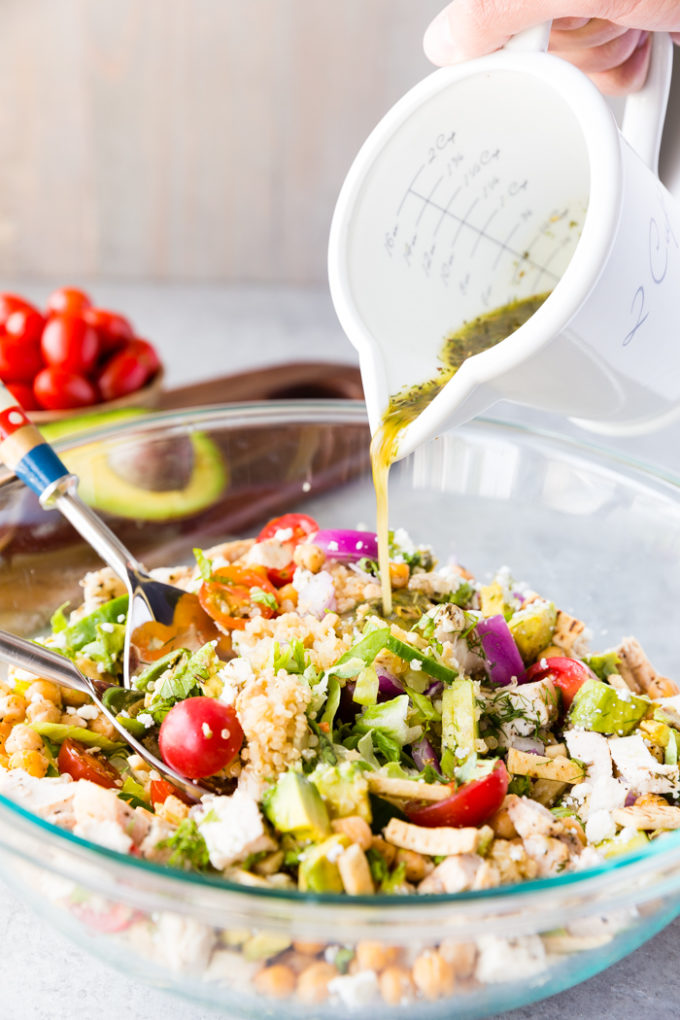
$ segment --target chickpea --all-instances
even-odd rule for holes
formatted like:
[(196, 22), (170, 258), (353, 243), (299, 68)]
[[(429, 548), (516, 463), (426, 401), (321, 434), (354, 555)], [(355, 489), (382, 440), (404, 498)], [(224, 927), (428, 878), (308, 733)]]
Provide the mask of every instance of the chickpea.
[(291, 584), (286, 584), (279, 589), (278, 594), (279, 602), (283, 608), (284, 603), (289, 603), (292, 610), (297, 606), (298, 600), (298, 593), (296, 588)]
[(62, 694), (61, 690), (56, 684), (44, 679), (38, 679), (29, 685), (25, 693), (26, 699), (30, 702), (43, 700), (60, 706), (62, 702)]
[(20, 695), (14, 693), (12, 694), (4, 695), (0, 697), (0, 720), (12, 723), (23, 721), (25, 716), (26, 704), (26, 700)]
[(77, 708), (85, 704), (91, 703), (89, 695), (84, 692), (67, 689), (62, 690), (62, 700), (64, 705)]
[(258, 994), (273, 998), (286, 998), (293, 993), (296, 983), (296, 976), (291, 968), (283, 964), (274, 964), (261, 969), (252, 981)]
[(372, 845), (373, 835), (367, 822), (359, 816), (354, 815), (332, 820), (331, 825), (333, 831), (347, 836), (352, 843), (356, 844), (364, 851), (368, 850)]
[(380, 853), (389, 867), (393, 864), (396, 856), (397, 850), (395, 846), (389, 843), (381, 837), (377, 836), (373, 836), (371, 843), (371, 847)]
[(414, 962), (412, 970), (413, 979), (418, 989), (427, 1000), (436, 1000), (452, 993), (455, 985), (455, 973), (453, 967), (439, 952), (432, 950), (426, 950)]
[(111, 722), (101, 713), (95, 719), (89, 720), (88, 728), (92, 731), (110, 739), (115, 739), (117, 735), (117, 732)]
[(397, 962), (401, 951), (399, 947), (387, 945), (381, 942), (365, 940), (357, 943), (355, 950), (355, 959), (358, 970), (371, 970), (378, 972)]
[(319, 960), (307, 967), (298, 978), (297, 993), (300, 1000), (306, 1004), (317, 1004), (323, 1002), (328, 997), (328, 984), (333, 978), (337, 977), (339, 972), (335, 966), (323, 960)]
[(15, 752), (35, 750), (42, 750), (44, 745), (41, 737), (31, 726), (24, 724), (17, 724), (5, 740), (5, 752), (12, 756)]
[(417, 883), (423, 879), (432, 869), (431, 863), (420, 853), (406, 849), (398, 849), (396, 857), (397, 865), (404, 864), (406, 880)]
[(0, 752), (0, 768), (7, 769), (9, 768), (9, 758), (5, 753)]
[(10, 722), (0, 722), (0, 750), (4, 750), (5, 742), (8, 737), (13, 729), (13, 724)]
[(491, 818), (488, 823), (492, 828), (496, 836), (503, 839), (512, 840), (518, 835), (517, 832), (506, 807), (502, 805), (496, 813)]
[(385, 1002), (390, 1005), (395, 1006), (405, 1003), (415, 996), (415, 988), (410, 971), (406, 968), (391, 966), (385, 969), (379, 976), (379, 985), (381, 994)]
[(324, 552), (317, 546), (312, 543), (303, 543), (296, 547), (293, 554), (293, 559), (296, 565), (303, 567), (313, 573), (319, 572), (323, 566), (326, 558)]
[(61, 714), (60, 720), (61, 724), (73, 727), (88, 728), (88, 722), (79, 715), (77, 714), (65, 712)]
[(57, 705), (47, 701), (36, 700), (29, 704), (26, 711), (26, 720), (31, 723), (42, 722), (59, 723), (62, 714), (60, 709)]
[(446, 938), (439, 946), (439, 954), (452, 966), (457, 978), (467, 978), (473, 975), (477, 957), (477, 949), (474, 942), (461, 942)]
[(398, 589), (406, 587), (409, 581), (410, 571), (407, 563), (398, 563), (390, 562), (389, 569), (391, 585), (394, 589)]
[(293, 949), (300, 954), (310, 956), (316, 956), (323, 952), (327, 943), (303, 940), (295, 940), (293, 943)]
[(48, 767), (48, 760), (39, 750), (22, 750), (14, 753), (9, 757), (8, 767), (11, 769), (22, 769), (32, 776), (39, 778), (43, 778), (46, 774)]

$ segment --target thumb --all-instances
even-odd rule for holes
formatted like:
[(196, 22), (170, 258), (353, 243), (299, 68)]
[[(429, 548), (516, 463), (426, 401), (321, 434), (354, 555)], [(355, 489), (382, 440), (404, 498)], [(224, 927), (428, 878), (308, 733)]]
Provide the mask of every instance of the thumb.
[[(525, 29), (541, 23), (564, 11), (557, 11), (561, 0), (522, 0), (518, 3), (509, 3), (505, 0), (455, 0), (438, 14), (426, 30), (423, 43), (426, 55), (435, 65), (447, 65), (480, 56), (500, 48), (514, 35)], [(580, 11), (570, 9), (569, 14), (578, 15)], [(577, 0), (571, 8), (580, 6)]]

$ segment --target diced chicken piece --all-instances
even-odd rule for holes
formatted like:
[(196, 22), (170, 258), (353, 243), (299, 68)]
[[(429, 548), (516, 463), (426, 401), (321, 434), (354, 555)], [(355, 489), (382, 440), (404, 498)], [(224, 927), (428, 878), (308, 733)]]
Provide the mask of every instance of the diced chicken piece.
[(632, 637), (626, 637), (615, 650), (620, 660), (619, 673), (633, 692), (646, 694), (653, 698), (668, 697), (680, 693), (676, 684), (667, 678), (660, 675), (650, 663), (638, 641)]
[(366, 776), (371, 791), (389, 797), (413, 800), (437, 801), (446, 799), (451, 796), (452, 791), (450, 785), (437, 783), (431, 784), (414, 780), (388, 777), (376, 772), (372, 773), (368, 772)]
[(196, 920), (173, 913), (163, 912), (157, 917), (154, 940), (156, 944), (158, 958), (168, 966), (171, 972), (192, 972), (202, 975), (216, 943), (215, 929)]
[(363, 850), (356, 844), (352, 844), (340, 854), (337, 860), (337, 864), (345, 891), (352, 895), (370, 895), (375, 891), (367, 857)]
[(564, 834), (564, 828), (560, 820), (556, 818), (548, 809), (529, 798), (515, 795), (508, 795), (505, 803), (509, 816), (518, 834), (523, 838), (535, 835), (539, 835), (557, 837)]
[(522, 685), (512, 684), (486, 696), (486, 710), (492, 715), (508, 716), (515, 715), (515, 717), (503, 722), (497, 734), (499, 745), (510, 748), (517, 737), (534, 736), (538, 730), (549, 729), (559, 715), (559, 701), (553, 683), (548, 677), (531, 683)]
[(553, 644), (564, 650), (569, 656), (582, 656), (588, 652), (588, 633), (585, 623), (562, 610), (558, 610), (556, 619), (555, 628), (552, 639)]
[(493, 832), (487, 825), (479, 829), (471, 827), (458, 828), (448, 827), (425, 827), (412, 824), (393, 817), (384, 830), (385, 839), (396, 846), (432, 856), (474, 853), (493, 837)]
[(245, 539), (238, 539), (223, 543), (217, 545), (204, 550), (206, 557), (213, 563), (213, 570), (221, 565), (230, 564), (244, 558), (255, 543), (255, 539), (251, 538)]
[(440, 597), (451, 591), (452, 585), (451, 578), (445, 574), (437, 571), (430, 572), (417, 572), (413, 574), (409, 580), (408, 585), (409, 590), (422, 592), (428, 596)]
[(68, 775), (40, 779), (18, 769), (9, 771), (0, 769), (0, 793), (42, 818), (67, 829), (72, 829), (75, 822), (73, 807), (74, 793), (77, 785)]
[(180, 566), (176, 567), (157, 567), (150, 571), (151, 575), (158, 581), (177, 587), (183, 590), (188, 591), (194, 587), (195, 573), (194, 568), (187, 566)]
[(637, 793), (669, 793), (677, 790), (680, 777), (677, 765), (666, 765), (658, 762), (646, 746), (640, 733), (625, 737), (609, 738), (609, 745), (613, 761), (626, 784)]
[(437, 640), (450, 640), (464, 631), (467, 626), (465, 614), (461, 608), (451, 603), (445, 603), (436, 607), (432, 614), (435, 623), (434, 630), (434, 635)]
[[(144, 820), (147, 824), (146, 831), (141, 840), (137, 839), (136, 844), (142, 856), (157, 863), (165, 863), (174, 851), (169, 847), (159, 848), (159, 843), (166, 840), (172, 835), (176, 828), (167, 821), (158, 815), (144, 812)], [(138, 813), (144, 809), (137, 809)]]
[(250, 566), (263, 566), (269, 569), (282, 570), (290, 564), (293, 551), (291, 544), (272, 538), (254, 543), (244, 555), (244, 563)]
[(257, 803), (238, 788), (232, 796), (205, 796), (200, 804), (191, 809), (190, 816), (195, 819), (207, 846), (211, 863), (219, 870), (244, 859), (251, 854), (276, 849), (276, 845), (265, 829), (264, 822)]
[(535, 860), (529, 856), (522, 841), (518, 839), (500, 839), (496, 838), (489, 851), (488, 860), (496, 867), (502, 883), (514, 883), (535, 878), (538, 872), (538, 868)]
[(517, 981), (529, 978), (545, 970), (547, 963), (545, 949), (540, 936), (536, 935), (521, 936), (514, 939), (506, 939), (493, 935), (483, 935), (477, 941), (479, 953), (475, 974), (476, 979), (482, 984), (506, 982), (510, 979)]
[(563, 871), (570, 861), (570, 849), (565, 841), (550, 836), (536, 834), (524, 837), (523, 842), (527, 855), (533, 859), (537, 866), (539, 877), (547, 877)]
[(261, 965), (259, 960), (248, 961), (241, 953), (225, 949), (219, 949), (212, 954), (209, 963), (202, 976), (205, 981), (222, 984), (233, 990), (251, 991), (250, 982)]
[(477, 874), (483, 863), (483, 859), (475, 853), (465, 853), (449, 856), (432, 870), (418, 885), (418, 892), (431, 894), (448, 893), (456, 893), (473, 889)]
[(584, 776), (584, 769), (582, 765), (563, 756), (550, 757), (526, 753), (511, 747), (508, 752), (507, 761), (508, 770), (513, 774), (527, 776), (532, 778), (550, 780), (561, 783), (574, 784), (582, 781)]
[(647, 831), (662, 830), (672, 830), (680, 828), (680, 808), (669, 804), (637, 802), (630, 807), (622, 807), (613, 812), (614, 821), (619, 825)]
[(75, 785), (73, 805), (75, 823), (73, 829), (74, 834), (101, 844), (124, 853), (129, 852), (132, 847), (142, 841), (148, 829), (148, 824), (143, 815), (118, 798), (116, 789), (108, 789), (81, 779)]
[(568, 730), (564, 735), (570, 756), (584, 762), (588, 766), (587, 771), (588, 778), (593, 782), (601, 776), (612, 776), (613, 772), (611, 755), (607, 739), (602, 734), (583, 730)]

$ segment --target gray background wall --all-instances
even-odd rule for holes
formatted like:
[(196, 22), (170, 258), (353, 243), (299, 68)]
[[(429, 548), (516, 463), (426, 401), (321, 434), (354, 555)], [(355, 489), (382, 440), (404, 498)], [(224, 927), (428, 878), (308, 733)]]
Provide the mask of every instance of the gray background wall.
[(402, 92), (431, 69), (421, 50), (422, 32), (444, 0), (100, 0), (2, 0), (0, 7), (0, 276), (81, 279), (93, 276), (185, 280), (322, 282), (328, 226), (336, 194), (352, 157), (371, 127)]

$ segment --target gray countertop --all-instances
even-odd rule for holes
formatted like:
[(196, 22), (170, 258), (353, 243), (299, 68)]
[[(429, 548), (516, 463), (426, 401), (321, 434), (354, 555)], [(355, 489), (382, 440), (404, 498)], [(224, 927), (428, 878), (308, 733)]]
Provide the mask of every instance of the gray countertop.
[[(322, 360), (356, 363), (356, 356), (337, 323), (325, 289), (115, 284), (98, 282), (90, 287), (98, 305), (120, 309), (130, 316), (141, 334), (156, 343), (167, 368), (167, 386), (174, 387), (248, 368), (289, 360)], [(207, 1020), (215, 1014), (132, 982), (64, 940), (0, 884), (0, 936), (2, 943), (2, 1016), (40, 1020), (57, 1017), (140, 1020)], [(574, 989), (537, 1004), (501, 1015), (508, 1020), (599, 1020), (608, 1017), (626, 1020), (653, 1013), (658, 1020), (675, 1016), (680, 993), (676, 938), (680, 938), (680, 919), (623, 962)], [(611, 444), (638, 457), (672, 469), (677, 468), (680, 424), (655, 435)], [(501, 415), (583, 437), (583, 431), (553, 417), (503, 407)], [(49, 285), (0, 280), (0, 290), (16, 290), (42, 303), (49, 290)]]

